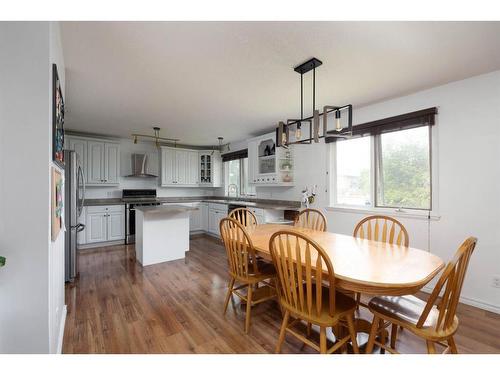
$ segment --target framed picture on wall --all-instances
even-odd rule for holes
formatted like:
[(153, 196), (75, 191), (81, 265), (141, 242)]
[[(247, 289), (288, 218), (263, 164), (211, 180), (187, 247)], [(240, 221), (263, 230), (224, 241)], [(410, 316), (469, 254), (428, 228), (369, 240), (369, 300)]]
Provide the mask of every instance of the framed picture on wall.
[(53, 131), (52, 135), (53, 141), (52, 147), (53, 151), (53, 161), (62, 168), (64, 167), (64, 112), (65, 114), (64, 106), (64, 102), (61, 85), (59, 79), (56, 63), (52, 67), (53, 73)]
[(51, 240), (54, 241), (56, 240), (62, 228), (63, 224), (63, 183), (62, 176), (60, 171), (53, 167), (52, 168), (51, 191)]

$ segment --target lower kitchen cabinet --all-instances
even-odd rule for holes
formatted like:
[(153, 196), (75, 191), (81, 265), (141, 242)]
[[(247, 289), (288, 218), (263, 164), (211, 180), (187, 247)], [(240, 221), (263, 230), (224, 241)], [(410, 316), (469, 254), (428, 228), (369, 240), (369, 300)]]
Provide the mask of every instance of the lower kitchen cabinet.
[(79, 244), (87, 244), (111, 241), (120, 241), (125, 239), (125, 217), (124, 206), (120, 205), (115, 206), (90, 206), (86, 208), (86, 214), (85, 221), (86, 225), (85, 232), (85, 242)]
[(201, 223), (201, 230), (208, 232), (209, 222), (209, 210), (208, 203), (203, 202), (201, 203), (200, 203)]
[(210, 203), (208, 209), (209, 207), (208, 214), (208, 232), (215, 235), (220, 236), (219, 229), (219, 221), (226, 217), (228, 212), (228, 206), (225, 204), (214, 204)]
[(190, 231), (201, 231), (202, 229), (202, 220), (201, 203), (197, 202), (196, 203), (192, 203), (192, 207), (197, 209), (198, 210), (191, 211), (190, 214)]

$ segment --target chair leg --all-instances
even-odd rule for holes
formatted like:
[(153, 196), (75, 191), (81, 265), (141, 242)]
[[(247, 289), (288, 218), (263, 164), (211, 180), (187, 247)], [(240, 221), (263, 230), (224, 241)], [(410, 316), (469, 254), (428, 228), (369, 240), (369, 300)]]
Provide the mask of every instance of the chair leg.
[(436, 354), (435, 344), (432, 341), (428, 340), (426, 341), (428, 354)]
[(327, 353), (326, 336), (326, 327), (321, 326), (320, 329), (320, 354), (325, 354)]
[(397, 335), (398, 330), (398, 326), (397, 325), (393, 323), (391, 328), (391, 332), (390, 345), (392, 349), (395, 349), (396, 345)]
[(359, 349), (357, 343), (357, 336), (354, 324), (354, 313), (347, 316), (347, 320), (349, 332), (351, 338), (351, 342), (354, 354), (359, 354)]
[(374, 316), (371, 327), (369, 337), (365, 351), (365, 354), (371, 354), (373, 350), (374, 344), (375, 341), (380, 319), (376, 316)]
[(232, 294), (233, 287), (236, 279), (232, 278), (231, 279), (228, 286), (228, 290), (225, 301), (223, 314), (225, 315), (226, 313), (229, 301)]
[(453, 337), (450, 337), (447, 341), (450, 348), (451, 353), (454, 354), (458, 354), (458, 351)]
[[(384, 320), (382, 319), (380, 319), (379, 327), (383, 328), (382, 329), (380, 336), (380, 343), (383, 345), (387, 344), (386, 343), (386, 331), (384, 327), (383, 329), (384, 324)], [(382, 346), (380, 349), (380, 353), (383, 354), (385, 354), (385, 350)]]
[(358, 292), (357, 294), (356, 292), (356, 309), (359, 310), (361, 295), (362, 294)]
[(247, 290), (248, 288), (247, 297), (246, 317), (245, 324), (245, 333), (247, 333), (249, 332), (250, 322), (251, 312), (252, 302), (253, 284), (249, 284)]
[(310, 336), (311, 335), (312, 325), (311, 323), (307, 323), (307, 336)]
[(281, 327), (278, 342), (275, 351), (276, 354), (279, 354), (281, 351), (281, 347), (284, 341), (289, 318), (290, 315), (288, 309), (285, 313)]

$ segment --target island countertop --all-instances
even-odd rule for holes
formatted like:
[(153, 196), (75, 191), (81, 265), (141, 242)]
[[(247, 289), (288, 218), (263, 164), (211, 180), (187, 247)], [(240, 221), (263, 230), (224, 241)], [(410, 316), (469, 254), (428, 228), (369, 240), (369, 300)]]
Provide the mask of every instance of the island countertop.
[(181, 205), (160, 205), (156, 206), (138, 206), (134, 207), (135, 210), (140, 211), (146, 214), (147, 213), (154, 213), (173, 212), (188, 211), (192, 211), (199, 210), (198, 208), (194, 207), (187, 206)]

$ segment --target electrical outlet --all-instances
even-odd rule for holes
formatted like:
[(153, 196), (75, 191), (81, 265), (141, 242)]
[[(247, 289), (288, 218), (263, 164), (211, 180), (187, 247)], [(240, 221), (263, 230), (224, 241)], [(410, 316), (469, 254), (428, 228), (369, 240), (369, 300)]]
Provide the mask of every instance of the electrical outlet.
[(500, 288), (500, 275), (494, 275), (492, 279), (492, 286), (496, 288)]

